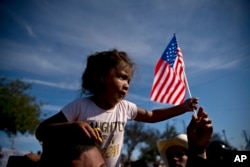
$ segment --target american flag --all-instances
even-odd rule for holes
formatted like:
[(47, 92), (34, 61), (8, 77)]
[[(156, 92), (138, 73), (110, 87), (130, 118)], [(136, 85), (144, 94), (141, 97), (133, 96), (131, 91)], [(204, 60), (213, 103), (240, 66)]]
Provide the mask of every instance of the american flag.
[(177, 43), (175, 35), (174, 35), (170, 42), (163, 53), (161, 57), (158, 61), (155, 68), (154, 79), (154, 80), (150, 96), (150, 99), (157, 102), (165, 103), (169, 103), (174, 105), (178, 105), (184, 102), (185, 98), (186, 86), (186, 82), (184, 74), (184, 62), (181, 50), (178, 46)]

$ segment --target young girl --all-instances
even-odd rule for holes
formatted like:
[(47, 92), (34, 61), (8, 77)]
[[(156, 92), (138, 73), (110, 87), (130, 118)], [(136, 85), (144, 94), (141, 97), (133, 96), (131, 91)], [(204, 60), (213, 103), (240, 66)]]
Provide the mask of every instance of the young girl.
[[(50, 147), (53, 145), (60, 145), (64, 147), (65, 143), (77, 143), (81, 141), (81, 135), (84, 134), (97, 141), (99, 141), (101, 153), (108, 167), (116, 167), (120, 166), (120, 156), (123, 144), (124, 130), (127, 120), (133, 120), (152, 123), (162, 121), (179, 115), (197, 108), (198, 102), (198, 98), (191, 98), (185, 101), (183, 104), (169, 108), (157, 109), (150, 111), (143, 109), (124, 99), (128, 93), (130, 81), (134, 71), (134, 63), (129, 58), (127, 54), (122, 51), (113, 50), (109, 51), (98, 52), (88, 57), (86, 68), (82, 76), (82, 93), (90, 95), (86, 97), (77, 99), (67, 105), (57, 114), (46, 120), (39, 125), (36, 131), (36, 136), (38, 140), (43, 142), (44, 148), (46, 144)], [(95, 128), (99, 128), (101, 132), (102, 140), (99, 140), (98, 135), (94, 129)]]

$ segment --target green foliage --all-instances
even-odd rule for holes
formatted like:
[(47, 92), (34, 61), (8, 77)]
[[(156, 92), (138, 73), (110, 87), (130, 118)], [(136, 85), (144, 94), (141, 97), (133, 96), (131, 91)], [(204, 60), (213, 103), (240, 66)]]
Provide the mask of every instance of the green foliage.
[(178, 134), (176, 129), (175, 126), (171, 125), (170, 126), (167, 122), (165, 129), (161, 132), (157, 129), (153, 128), (145, 127), (145, 123), (135, 122), (129, 122), (125, 130), (124, 145), (127, 152), (125, 160), (125, 162), (130, 162), (132, 153), (136, 149), (140, 150), (139, 160), (145, 162), (152, 162), (157, 163), (158, 159), (156, 158), (159, 157), (159, 153), (156, 145), (156, 141), (161, 140), (167, 139), (173, 137), (174, 137)]
[(156, 141), (160, 140), (160, 131), (158, 129), (152, 128), (147, 128), (145, 132), (146, 134), (147, 132), (147, 137), (145, 141), (145, 145), (140, 149), (140, 154), (139, 159), (143, 160), (145, 162), (155, 162), (158, 160), (156, 159), (159, 154), (156, 144)]
[(221, 134), (217, 132), (214, 132), (212, 136), (211, 142), (212, 141), (216, 141), (214, 140), (222, 141)]
[(169, 125), (167, 122), (165, 128), (165, 129), (161, 135), (161, 139), (169, 139), (174, 137), (178, 135), (180, 133), (177, 133), (176, 127), (172, 125)]
[(126, 147), (127, 155), (126, 161), (129, 161), (131, 158), (132, 152), (138, 147), (139, 147), (143, 140), (144, 142), (147, 137), (148, 136), (146, 132), (145, 134), (144, 124), (139, 122), (129, 122), (126, 127), (125, 131), (124, 142)]
[(37, 103), (36, 98), (28, 94), (27, 90), (31, 89), (32, 84), (28, 84), (18, 79), (14, 80), (7, 80), (6, 78), (0, 77), (0, 129), (7, 133), (8, 136), (15, 135), (19, 132), (22, 134), (28, 133), (33, 134), (37, 126), (40, 122), (39, 118), (41, 112), (40, 107), (43, 103)]

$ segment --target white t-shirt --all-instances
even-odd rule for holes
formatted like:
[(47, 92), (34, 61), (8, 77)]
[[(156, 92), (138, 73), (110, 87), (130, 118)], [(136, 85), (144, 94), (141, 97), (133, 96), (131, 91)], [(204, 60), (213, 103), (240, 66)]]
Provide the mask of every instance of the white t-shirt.
[(103, 141), (100, 147), (104, 159), (108, 167), (120, 167), (120, 157), (123, 144), (124, 133), (124, 129), (127, 121), (135, 118), (137, 113), (137, 108), (135, 104), (125, 100), (123, 100), (116, 105), (113, 109), (109, 110), (104, 110), (100, 108), (89, 98), (79, 98), (70, 103), (63, 108), (62, 111), (68, 121), (85, 121), (89, 123), (93, 128), (99, 127), (101, 130)]

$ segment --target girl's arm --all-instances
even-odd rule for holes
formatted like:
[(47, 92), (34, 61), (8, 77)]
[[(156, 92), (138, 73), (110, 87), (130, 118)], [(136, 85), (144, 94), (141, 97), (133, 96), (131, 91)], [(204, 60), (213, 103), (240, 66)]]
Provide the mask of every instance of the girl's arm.
[(153, 123), (163, 121), (170, 118), (180, 115), (188, 111), (192, 111), (197, 109), (198, 101), (198, 99), (196, 98), (188, 98), (183, 104), (168, 108), (157, 109), (151, 110), (153, 111), (148, 111), (138, 107), (137, 111), (137, 115), (135, 119), (137, 121)]
[(87, 122), (81, 121), (68, 122), (68, 121), (62, 112), (60, 112), (55, 115), (42, 122), (38, 127), (35, 134), (37, 139), (40, 141), (46, 142), (55, 141), (55, 142), (60, 141), (67, 142), (71, 142), (74, 140), (81, 140), (81, 136), (83, 133), (89, 137), (89, 138), (93, 138), (98, 141), (98, 137), (95, 132), (92, 128)]

